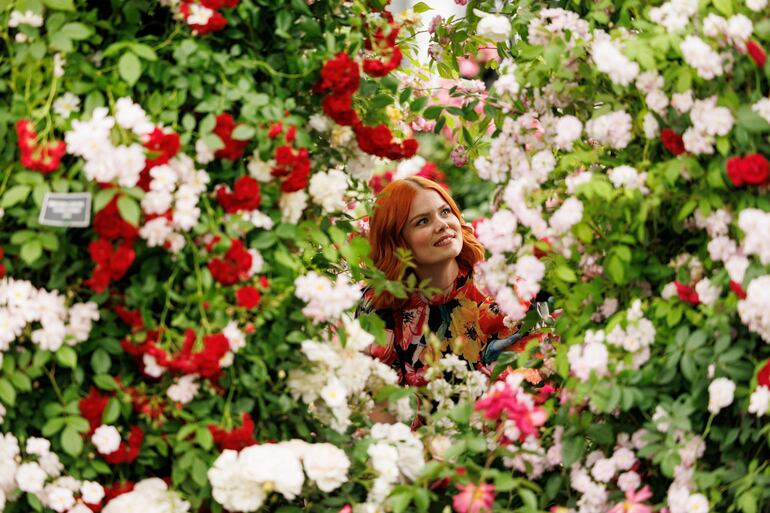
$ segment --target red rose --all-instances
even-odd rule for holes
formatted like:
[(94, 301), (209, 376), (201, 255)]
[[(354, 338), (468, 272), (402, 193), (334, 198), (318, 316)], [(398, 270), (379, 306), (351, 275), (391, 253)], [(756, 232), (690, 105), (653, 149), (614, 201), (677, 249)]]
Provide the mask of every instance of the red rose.
[(88, 396), (80, 400), (78, 404), (81, 416), (89, 422), (90, 429), (88, 433), (89, 435), (102, 424), (102, 414), (109, 401), (109, 396), (103, 395), (95, 387), (91, 386)]
[(402, 158), (410, 158), (414, 156), (417, 152), (419, 146), (417, 141), (414, 139), (405, 139), (402, 144)]
[(231, 241), (231, 246), (226, 254), (226, 258), (232, 262), (233, 262), (236, 267), (239, 274), (248, 276), (250, 270), (252, 265), (252, 256), (245, 247), (242, 241), (235, 239)]
[(330, 89), (335, 93), (347, 94), (349, 95), (354, 93), (358, 90), (360, 83), (360, 77), (357, 63), (350, 58), (345, 52), (339, 52), (335, 58), (330, 60), (325, 63), (321, 70), (321, 80), (318, 86), (321, 90), (326, 90)]
[(216, 191), (216, 196), (218, 201), (222, 206), (226, 213), (233, 213), (241, 211), (252, 211), (258, 208), (261, 200), (259, 183), (251, 177), (246, 176), (238, 179), (234, 185), (234, 191), (230, 192), (228, 188), (224, 186), (218, 187)]
[(332, 94), (323, 98), (322, 103), (323, 112), (340, 125), (347, 126), (352, 126), (358, 122), (358, 116), (352, 106), (352, 96), (348, 94)]
[(766, 58), (766, 54), (763, 48), (754, 40), (747, 41), (747, 51), (749, 55), (756, 64), (758, 66), (761, 68), (765, 66)]
[(281, 191), (286, 192), (295, 192), (303, 189), (307, 186), (310, 172), (310, 164), (309, 160), (303, 160), (295, 165), (292, 171), (286, 179), (281, 184)]
[(178, 134), (174, 132), (167, 133), (160, 128), (156, 127), (148, 136), (148, 138), (144, 145), (151, 153), (156, 154), (154, 157), (147, 159), (145, 169), (149, 170), (153, 167), (160, 165), (166, 164), (171, 158), (177, 154), (180, 148), (180, 138)]
[(770, 163), (760, 154), (755, 153), (742, 157), (733, 157), (729, 159), (726, 164), (727, 174), (730, 180), (735, 186), (739, 187), (745, 184), (752, 185), (761, 185), (767, 183), (770, 173)]
[(684, 145), (682, 137), (673, 130), (669, 128), (666, 128), (661, 131), (661, 140), (665, 148), (674, 155), (680, 155), (686, 151)]
[(729, 285), (730, 289), (734, 292), (739, 299), (745, 299), (747, 296), (745, 291), (740, 283), (730, 280)]
[(120, 215), (117, 205), (118, 195), (116, 194), (108, 204), (94, 216), (94, 230), (100, 238), (106, 239), (111, 241), (120, 238), (122, 238), (128, 241), (133, 241), (138, 235), (138, 229), (124, 220)]
[[(205, 25), (195, 24), (190, 24), (191, 29), (200, 35), (203, 35), (223, 29), (227, 24), (227, 20), (223, 17), (221, 13), (215, 10)], [(190, 15), (190, 4), (193, 2), (183, 2), (179, 9), (186, 22)]]
[(66, 152), (66, 144), (62, 141), (55, 141), (49, 142), (39, 145), (34, 144), (38, 135), (36, 131), (31, 128), (29, 120), (21, 119), (16, 124), (17, 139), (19, 148), (21, 153), (20, 158), (21, 164), (28, 169), (39, 172), (43, 174), (48, 174), (54, 171), (60, 166), (61, 160)]
[(364, 71), (369, 75), (375, 77), (383, 77), (399, 66), (402, 60), (402, 51), (397, 47), (393, 47), (392, 51), (392, 55), (390, 59), (384, 62), (377, 59), (365, 59), (363, 65)]
[(278, 123), (274, 123), (270, 128), (268, 132), (268, 137), (272, 139), (276, 137), (283, 131), (283, 127), (281, 123), (280, 122)]
[(224, 147), (215, 152), (215, 157), (231, 160), (235, 160), (241, 157), (250, 141), (236, 140), (232, 138), (232, 133), (236, 127), (233, 117), (228, 113), (223, 113), (216, 117), (217, 123), (213, 131), (223, 142)]
[(246, 447), (257, 444), (253, 437), (254, 423), (249, 413), (243, 413), (241, 427), (235, 428), (228, 431), (221, 428), (213, 424), (209, 424), (208, 428), (213, 438), (215, 443), (220, 451), (227, 449), (238, 451)]
[(677, 281), (674, 282), (679, 298), (683, 301), (695, 305), (699, 304), (700, 300), (697, 293), (694, 288)]
[(115, 281), (120, 280), (125, 274), (135, 259), (135, 252), (132, 247), (124, 243), (119, 246), (112, 256), (110, 263), (110, 275), (112, 280)]
[(88, 247), (89, 253), (93, 262), (98, 265), (103, 266), (108, 266), (113, 252), (113, 248), (109, 241), (102, 239), (98, 239), (91, 242)]
[(261, 294), (254, 286), (244, 286), (237, 290), (236, 295), (238, 306), (248, 309), (252, 309), (258, 306), (261, 300)]
[(288, 143), (292, 143), (294, 140), (296, 136), (296, 126), (292, 125), (287, 132), (286, 136), (285, 137), (285, 142)]
[(770, 361), (768, 361), (760, 370), (757, 375), (757, 381), (759, 386), (765, 386), (770, 387)]
[(226, 286), (235, 284), (238, 280), (238, 271), (235, 265), (231, 262), (220, 259), (213, 259), (208, 264), (208, 268), (211, 273), (213, 278), (219, 283)]

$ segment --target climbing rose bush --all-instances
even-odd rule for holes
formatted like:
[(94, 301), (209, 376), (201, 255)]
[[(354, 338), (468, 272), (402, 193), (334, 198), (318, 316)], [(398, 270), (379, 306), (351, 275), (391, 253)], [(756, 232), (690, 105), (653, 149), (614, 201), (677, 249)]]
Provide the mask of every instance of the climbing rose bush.
[[(651, 512), (762, 511), (770, 496), (766, 418), (770, 404), (769, 237), (767, 138), (770, 120), (765, 48), (770, 38), (765, 2), (668, 2), (638, 7), (616, 2), (527, 3), (468, 2), (467, 17), (442, 19), (425, 2), (396, 14), (383, 2), (160, 1), (109, 6), (78, 0), (18, 0), (0, 9), (0, 28), (8, 58), (0, 71), (2, 157), (0, 255), (0, 510), (84, 513), (135, 511), (390, 511)], [(372, 196), (391, 180), (413, 175), (427, 176), (450, 188), (489, 254), (474, 270), (477, 282), (526, 336), (484, 373), (450, 353), (431, 364), (423, 387), (398, 388), (394, 370), (369, 355), (387, 340), (377, 316), (353, 314), (365, 285), (403, 297), (419, 288), (416, 281), (390, 282), (370, 264), (365, 237)], [(92, 211), (87, 228), (42, 225), (39, 211), (50, 192), (91, 194)], [(429, 62), (417, 63), (413, 35), (428, 30)]]

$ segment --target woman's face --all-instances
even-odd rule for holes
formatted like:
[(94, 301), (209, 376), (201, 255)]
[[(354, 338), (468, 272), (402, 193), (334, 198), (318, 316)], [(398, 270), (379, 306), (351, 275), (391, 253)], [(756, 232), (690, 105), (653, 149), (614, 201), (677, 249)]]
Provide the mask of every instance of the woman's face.
[(437, 192), (427, 189), (419, 189), (411, 204), (407, 222), (402, 233), (407, 244), (412, 253), (414, 261), (417, 266), (424, 266), (438, 264), (457, 257), (462, 250), (463, 242), (460, 220), (454, 215), (450, 207)]

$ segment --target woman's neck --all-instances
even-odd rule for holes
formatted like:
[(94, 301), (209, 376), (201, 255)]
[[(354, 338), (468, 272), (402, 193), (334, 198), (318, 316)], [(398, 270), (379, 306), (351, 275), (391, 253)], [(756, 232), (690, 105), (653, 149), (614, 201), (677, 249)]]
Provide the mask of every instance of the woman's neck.
[(443, 295), (449, 293), (459, 273), (459, 267), (455, 258), (445, 262), (428, 266), (421, 265), (417, 267), (416, 271), (417, 277), (421, 280), (429, 279), (429, 287), (441, 289)]

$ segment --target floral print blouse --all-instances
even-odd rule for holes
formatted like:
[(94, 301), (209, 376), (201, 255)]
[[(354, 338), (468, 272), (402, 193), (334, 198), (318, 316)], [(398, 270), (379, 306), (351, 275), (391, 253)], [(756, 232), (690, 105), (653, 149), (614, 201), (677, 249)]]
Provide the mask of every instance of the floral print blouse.
[[(483, 352), (490, 341), (504, 338), (516, 333), (516, 328), (507, 328), (503, 321), (505, 316), (494, 301), (479, 291), (473, 283), (472, 275), (468, 270), (460, 269), (452, 291), (444, 296), (437, 295), (429, 300), (419, 293), (413, 293), (404, 306), (397, 309), (385, 309), (374, 311), (385, 323), (387, 343), (384, 347), (373, 343), (368, 350), (371, 355), (392, 366), (398, 372), (401, 385), (421, 386), (426, 384), (424, 373), (429, 364), (436, 361), (449, 352), (456, 354), (478, 370), (489, 371), (482, 361)], [(358, 313), (372, 311), (373, 290), (367, 288)], [(428, 343), (427, 333), (433, 333), (439, 341), (438, 345)], [(525, 344), (515, 343), (509, 350), (522, 351)]]

